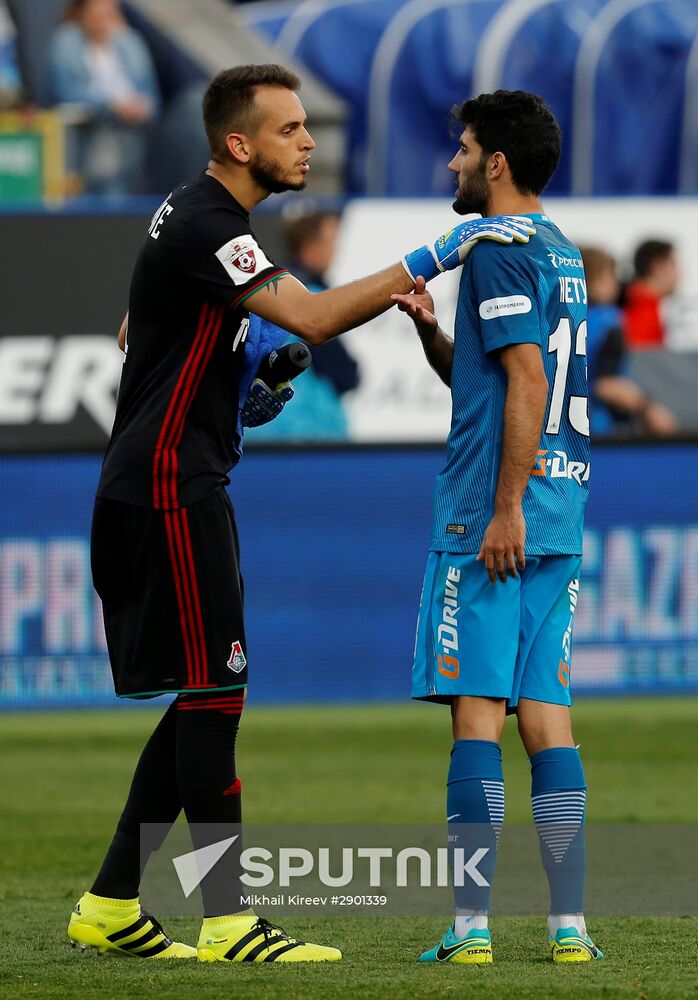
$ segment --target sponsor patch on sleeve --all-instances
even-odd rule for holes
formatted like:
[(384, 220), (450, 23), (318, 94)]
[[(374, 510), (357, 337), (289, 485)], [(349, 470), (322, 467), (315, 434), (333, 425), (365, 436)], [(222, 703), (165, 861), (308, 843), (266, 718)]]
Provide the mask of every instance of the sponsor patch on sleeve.
[(215, 255), (222, 265), (235, 285), (244, 285), (257, 275), (272, 265), (253, 237), (249, 234), (231, 239), (218, 250)]
[(498, 297), (485, 300), (479, 305), (479, 314), (482, 320), (488, 320), (497, 319), (512, 315), (529, 313), (532, 308), (531, 300), (528, 296), (521, 294), (509, 295), (511, 296)]

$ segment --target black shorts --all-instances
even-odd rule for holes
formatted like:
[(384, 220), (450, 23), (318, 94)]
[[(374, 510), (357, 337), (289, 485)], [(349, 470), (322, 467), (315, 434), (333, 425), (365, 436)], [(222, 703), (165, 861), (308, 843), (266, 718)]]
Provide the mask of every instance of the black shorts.
[(116, 694), (122, 697), (147, 697), (166, 693), (240, 689), (247, 684), (247, 653), (243, 619), (243, 585), (239, 567), (239, 546), (233, 508), (224, 488), (210, 496), (178, 511), (161, 511), (97, 497), (92, 521), (91, 558), (94, 585), (102, 601), (107, 641)]

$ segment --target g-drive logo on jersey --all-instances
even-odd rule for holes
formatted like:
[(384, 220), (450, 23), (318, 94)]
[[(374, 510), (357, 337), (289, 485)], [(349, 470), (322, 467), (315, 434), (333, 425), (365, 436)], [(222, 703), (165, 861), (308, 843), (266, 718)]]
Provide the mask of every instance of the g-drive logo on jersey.
[(230, 240), (219, 249), (215, 255), (233, 281), (237, 285), (245, 284), (257, 273), (271, 266), (271, 263), (251, 235), (245, 235)]
[(459, 659), (453, 654), (458, 652), (459, 645), (458, 634), (458, 616), (460, 609), (458, 602), (458, 585), (461, 575), (461, 570), (449, 565), (447, 572), (444, 590), (442, 613), (442, 620), (438, 628), (438, 669), (441, 674), (450, 679), (457, 679), (459, 675)]
[(548, 458), (548, 451), (544, 449), (538, 449), (536, 463), (531, 473), (532, 476), (547, 477), (554, 479), (562, 478), (571, 479), (581, 485), (590, 479), (590, 463), (570, 460), (565, 452), (557, 450), (553, 452), (553, 458)]

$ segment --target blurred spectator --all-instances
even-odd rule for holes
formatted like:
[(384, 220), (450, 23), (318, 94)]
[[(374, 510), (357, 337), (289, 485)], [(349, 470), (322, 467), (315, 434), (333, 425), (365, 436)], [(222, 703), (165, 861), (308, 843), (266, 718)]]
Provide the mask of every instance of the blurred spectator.
[[(286, 222), (283, 231), (290, 255), (289, 270), (312, 291), (321, 291), (328, 288), (325, 276), (335, 256), (340, 220), (336, 213), (312, 213)], [(359, 382), (358, 365), (338, 338), (313, 349), (314, 371), (331, 382), (338, 396), (356, 388)]]
[(21, 81), (18, 63), (16, 40), (16, 30), (5, 3), (0, 0), (0, 109), (12, 108), (18, 104), (21, 90)]
[[(312, 347), (313, 362), (311, 368), (294, 382), (296, 397), (278, 418), (270, 423), (246, 432), (247, 439), (326, 440), (342, 440), (348, 437), (348, 423), (341, 396), (357, 387), (359, 380), (358, 364), (338, 338), (321, 345)], [(287, 265), (290, 272), (306, 285), (310, 291), (319, 292), (326, 289), (325, 273), (329, 269), (335, 253), (339, 227), (339, 216), (335, 213), (318, 213), (299, 216), (286, 222), (283, 230), (290, 257)]]
[(624, 329), (624, 316), (617, 304), (620, 296), (620, 286), (614, 258), (600, 248), (582, 247), (588, 295), (587, 338), (588, 375), (590, 397), (590, 426), (592, 437), (627, 433), (637, 429), (659, 436), (675, 433), (678, 428), (676, 419), (666, 407), (654, 401), (630, 378)]
[(662, 316), (662, 300), (675, 292), (680, 277), (675, 247), (669, 242), (658, 240), (647, 240), (637, 247), (634, 257), (634, 277), (627, 289), (624, 308), (626, 320), (626, 340), (629, 346), (636, 349), (659, 348), (665, 344), (665, 323)]
[(72, 0), (67, 9), (64, 23), (57, 28), (51, 41), (50, 56), (50, 74), (53, 99), (59, 103), (81, 105), (88, 113), (88, 122), (79, 128), (75, 165), (83, 179), (86, 192), (91, 194), (120, 195), (138, 192), (146, 147), (146, 127), (159, 111), (159, 96), (154, 67), (148, 50), (140, 35), (128, 27), (121, 14), (117, 0)]

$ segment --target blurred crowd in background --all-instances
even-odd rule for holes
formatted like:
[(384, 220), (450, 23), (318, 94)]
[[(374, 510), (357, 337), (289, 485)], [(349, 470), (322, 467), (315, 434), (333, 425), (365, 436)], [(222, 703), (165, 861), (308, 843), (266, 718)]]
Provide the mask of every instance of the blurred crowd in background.
[[(22, 27), (21, 0), (0, 0), (0, 111), (18, 115), (25, 124), (47, 107), (59, 110), (66, 143), (64, 193), (110, 198), (162, 192), (205, 166), (207, 151), (198, 111), (203, 81), (195, 79), (166, 102), (161, 76), (144, 35), (115, 0), (76, 0), (55, 4), (55, 17), (45, 38), (38, 70), (17, 41)], [(619, 264), (603, 245), (583, 247), (589, 297), (588, 346), (591, 427), (593, 436), (673, 435), (682, 429), (679, 421), (667, 406), (653, 400), (633, 377), (630, 362), (632, 353), (671, 347), (667, 333), (667, 306), (679, 283), (681, 271), (675, 246), (660, 238), (644, 240), (632, 253), (632, 272), (619, 273)], [(349, 435), (343, 397), (357, 388), (360, 376), (358, 364), (339, 340), (317, 350), (313, 370), (297, 383), (298, 401), (277, 421), (256, 433), (258, 437), (343, 440)], [(283, 225), (288, 267), (313, 290), (323, 290), (334, 257), (340, 214), (315, 211), (286, 219)], [(12, 155), (0, 142), (0, 158)]]

